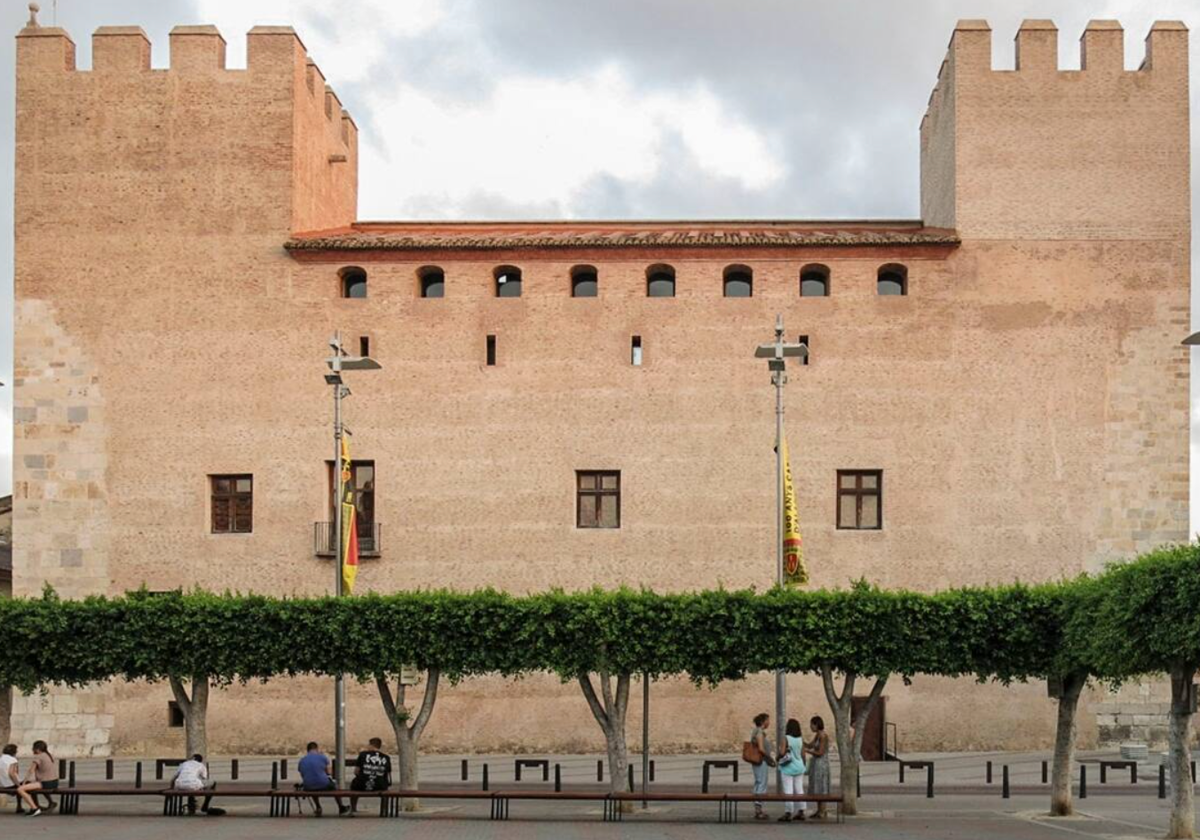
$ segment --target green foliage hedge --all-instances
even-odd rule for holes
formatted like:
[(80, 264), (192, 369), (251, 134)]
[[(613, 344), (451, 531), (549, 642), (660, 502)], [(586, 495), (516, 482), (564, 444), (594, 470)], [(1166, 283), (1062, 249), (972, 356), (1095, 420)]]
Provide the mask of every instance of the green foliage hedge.
[(625, 590), (516, 596), (489, 590), (471, 592), (423, 591), (344, 598), (283, 598), (198, 592), (61, 600), (49, 591), (41, 598), (0, 600), (0, 623), (6, 639), (0, 654), (0, 681), (28, 691), (44, 684), (205, 676), (217, 682), (264, 680), (279, 676), (347, 674), (364, 680), (397, 674), (402, 666), (435, 667), (451, 680), (486, 674), (514, 676), (541, 670), (569, 679), (588, 672), (682, 675), (709, 686), (760, 671), (817, 672), (823, 664), (868, 676), (929, 674), (1008, 682), (1081, 672), (1109, 680), (1162, 671), (1179, 661), (1200, 662), (1200, 547), (1166, 547), (1099, 575), (1055, 584), (962, 588), (930, 594), (883, 590), (861, 583), (844, 590), (712, 591), (672, 594)]

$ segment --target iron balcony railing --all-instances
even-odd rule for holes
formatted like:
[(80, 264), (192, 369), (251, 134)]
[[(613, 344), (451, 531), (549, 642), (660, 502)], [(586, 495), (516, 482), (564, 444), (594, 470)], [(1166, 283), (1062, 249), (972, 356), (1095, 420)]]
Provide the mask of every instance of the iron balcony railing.
[[(358, 532), (359, 555), (363, 558), (376, 558), (380, 556), (380, 546), (381, 525), (377, 523), (359, 523)], [(333, 522), (315, 522), (314, 527), (314, 552), (316, 556), (332, 558), (336, 555), (335, 528)]]

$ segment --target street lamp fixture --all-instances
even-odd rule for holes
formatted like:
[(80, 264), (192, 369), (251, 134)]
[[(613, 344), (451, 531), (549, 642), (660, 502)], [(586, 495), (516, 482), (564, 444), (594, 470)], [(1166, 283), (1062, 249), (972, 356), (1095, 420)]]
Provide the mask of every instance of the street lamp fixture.
[[(324, 374), (325, 382), (333, 387), (334, 411), (334, 440), (335, 446), (334, 471), (334, 509), (333, 540), (335, 544), (335, 596), (343, 597), (343, 580), (344, 546), (342, 538), (342, 499), (344, 491), (341, 466), (342, 454), (342, 437), (346, 432), (341, 419), (341, 400), (350, 395), (350, 389), (343, 384), (342, 370), (381, 370), (381, 365), (369, 357), (345, 355), (340, 336), (336, 334), (328, 341), (334, 355), (325, 361), (331, 372)], [(346, 756), (346, 738), (345, 689), (343, 676), (339, 673), (335, 678), (335, 749), (334, 778), (340, 787), (343, 781)]]
[[(771, 381), (776, 390), (776, 435), (775, 442), (776, 464), (776, 585), (782, 586), (784, 582), (784, 561), (783, 557), (784, 519), (783, 413), (783, 387), (786, 382), (786, 358), (807, 358), (808, 347), (802, 343), (785, 343), (783, 336), (784, 330), (783, 317), (781, 313), (776, 319), (774, 343), (759, 345), (754, 352), (755, 358), (768, 358), (768, 368), (771, 373)], [(786, 691), (785, 672), (777, 669), (775, 687), (776, 749), (784, 742), (784, 734), (786, 706)], [(782, 793), (782, 781), (780, 771), (776, 772), (776, 792)]]

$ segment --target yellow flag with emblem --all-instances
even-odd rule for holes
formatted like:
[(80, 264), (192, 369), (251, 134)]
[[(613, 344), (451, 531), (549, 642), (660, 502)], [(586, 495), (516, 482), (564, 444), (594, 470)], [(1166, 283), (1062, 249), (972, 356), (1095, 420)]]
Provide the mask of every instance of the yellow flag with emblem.
[(783, 443), (784, 489), (784, 530), (783, 539), (784, 581), (786, 586), (801, 586), (807, 583), (809, 578), (804, 556), (798, 516), (798, 510), (790, 466), (789, 450), (785, 439)]

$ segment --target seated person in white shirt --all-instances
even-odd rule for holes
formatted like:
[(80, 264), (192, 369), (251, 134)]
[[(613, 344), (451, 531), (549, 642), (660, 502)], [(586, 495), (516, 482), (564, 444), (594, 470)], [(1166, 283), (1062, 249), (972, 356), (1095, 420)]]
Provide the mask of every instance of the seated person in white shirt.
[[(172, 789), (187, 791), (202, 791), (215, 789), (216, 783), (209, 780), (207, 767), (203, 762), (203, 756), (196, 754), (180, 764), (172, 781)], [(200, 810), (204, 813), (214, 815), (224, 812), (219, 809), (211, 808), (212, 794), (205, 797)], [(188, 809), (193, 815), (196, 811), (196, 797), (189, 797), (188, 804)]]
[(18, 795), (16, 789), (20, 784), (18, 761), (16, 757), (18, 749), (16, 744), (7, 744), (3, 749), (0, 759), (0, 791), (14, 796)]

